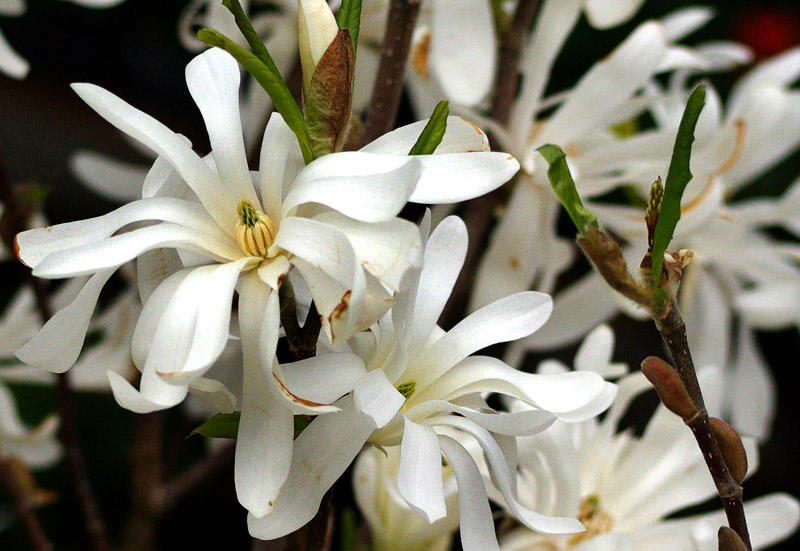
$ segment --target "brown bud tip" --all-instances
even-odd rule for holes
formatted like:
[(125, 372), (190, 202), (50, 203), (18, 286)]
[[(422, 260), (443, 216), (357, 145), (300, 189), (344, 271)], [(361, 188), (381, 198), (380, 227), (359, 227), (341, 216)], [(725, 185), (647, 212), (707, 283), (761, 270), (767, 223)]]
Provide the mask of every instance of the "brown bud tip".
[(746, 453), (741, 438), (733, 427), (720, 419), (711, 417), (710, 420), (710, 426), (718, 444), (724, 460), (733, 478), (737, 484), (741, 484), (747, 472), (748, 467)]
[(665, 407), (686, 421), (693, 417), (698, 411), (687, 390), (674, 368), (670, 365), (657, 357), (651, 356), (642, 361), (641, 368), (643, 373), (654, 387)]
[(738, 534), (732, 529), (728, 527), (721, 527), (718, 532), (719, 551), (748, 551), (747, 547)]

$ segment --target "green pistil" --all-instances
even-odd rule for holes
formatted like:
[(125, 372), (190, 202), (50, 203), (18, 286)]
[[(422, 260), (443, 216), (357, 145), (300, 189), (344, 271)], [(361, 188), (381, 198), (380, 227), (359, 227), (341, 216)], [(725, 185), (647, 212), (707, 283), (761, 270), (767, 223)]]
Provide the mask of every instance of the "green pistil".
[(410, 381), (405, 383), (401, 384), (396, 387), (398, 391), (403, 397), (407, 399), (415, 393), (417, 381)]
[(238, 204), (237, 211), (243, 224), (249, 228), (254, 228), (259, 221), (257, 212), (254, 206), (247, 200), (243, 200)]

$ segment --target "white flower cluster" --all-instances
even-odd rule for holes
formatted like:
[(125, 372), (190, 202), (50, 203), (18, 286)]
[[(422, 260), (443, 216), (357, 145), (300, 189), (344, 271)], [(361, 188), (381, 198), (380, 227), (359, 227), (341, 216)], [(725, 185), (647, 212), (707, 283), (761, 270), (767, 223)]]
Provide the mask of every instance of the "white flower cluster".
[[(445, 96), (465, 118), (449, 116), (443, 138), (432, 154), (410, 155), (428, 120), (401, 127), (354, 151), (336, 151), (306, 163), (295, 133), (267, 97), (251, 78), (243, 90), (240, 65), (221, 48), (200, 52), (186, 67), (186, 83), (205, 123), (212, 151), (201, 156), (187, 139), (103, 88), (81, 82), (72, 88), (99, 115), (151, 153), (153, 165), (143, 170), (85, 151), (74, 158), (73, 168), (94, 188), (126, 204), (103, 216), (21, 232), (15, 239), (16, 256), (41, 279), (69, 279), (54, 296), (57, 313), (40, 325), (31, 288), (21, 288), (0, 320), (0, 362), (13, 355), (39, 372), (16, 365), (0, 370), (0, 456), (19, 455), (36, 467), (58, 459), (54, 418), (30, 433), (23, 429), (4, 381), (44, 380), (68, 371), (76, 389), (110, 389), (119, 405), (141, 415), (177, 406), (193, 395), (218, 414), (238, 414), (234, 483), (252, 536), (271, 541), (300, 529), (316, 516), (325, 495), (353, 463), (353, 488), (376, 551), (447, 550), (457, 529), (465, 551), (684, 551), (716, 549), (721, 512), (667, 520), (667, 516), (717, 495), (699, 449), (681, 421), (661, 405), (640, 435), (620, 425), (632, 402), (650, 387), (645, 377), (612, 360), (614, 333), (602, 323), (621, 311), (637, 316), (636, 308), (612, 295), (594, 271), (562, 289), (558, 279), (574, 265), (575, 249), (556, 231), (560, 208), (536, 148), (554, 142), (565, 150), (579, 190), (605, 227), (624, 240), (626, 257), (641, 260), (647, 241), (642, 209), (603, 200), (615, 190), (646, 200), (650, 182), (666, 170), (683, 108), (698, 74), (726, 70), (749, 61), (747, 50), (734, 43), (678, 44), (712, 16), (700, 7), (641, 24), (611, 54), (596, 64), (568, 91), (544, 97), (557, 57), (582, 14), (599, 30), (626, 22), (643, 2), (545, 0), (521, 57), (522, 84), (507, 125), (484, 115), (497, 70), (494, 3), (508, 17), (517, 3), (435, 0), (425, 2), (409, 62), (410, 93), (421, 117)], [(744, 433), (752, 473), (757, 467), (758, 446), (770, 433), (775, 403), (771, 377), (754, 344), (754, 331), (797, 325), (800, 308), (800, 247), (771, 239), (763, 229), (778, 225), (800, 238), (800, 179), (779, 199), (733, 202), (733, 195), (800, 144), (800, 96), (789, 88), (800, 75), (800, 49), (753, 67), (735, 86), (725, 106), (712, 87), (698, 126), (692, 171), (673, 245), (694, 251), (679, 296), (708, 408)], [(252, 21), (284, 73), (292, 66), (298, 41), (306, 80), (339, 29), (323, 0), (286, 0)], [(508, 181), (509, 193), (476, 274), (469, 315), (447, 331), (437, 324), (467, 258), (467, 227), (460, 217), (441, 215), (454, 205), (492, 192)], [(788, 537), (800, 522), (798, 500), (779, 493), (746, 504), (755, 550)], [(353, 111), (365, 106), (374, 78), (388, 2), (365, 0)], [(200, 21), (246, 44), (229, 12), (215, 2), (193, 0), (182, 16), (180, 37), (188, 49), (203, 48), (187, 30)], [(532, 374), (521, 369), (526, 353), (550, 350), (584, 338), (572, 368), (548, 359)], [(278, 344), (319, 321), (313, 356), (286, 360)], [(130, 284), (116, 302), (94, 315), (103, 288), (119, 269)], [(19, 79), (28, 67), (0, 37), (0, 69)], [(435, 206), (417, 225), (399, 216), (408, 202)], [(23, 3), (0, 0), (0, 16), (21, 14)], [(479, 352), (507, 342), (504, 361)], [(505, 152), (490, 151), (487, 135), (467, 118), (489, 130)], [(88, 332), (102, 332), (100, 344), (83, 351)], [(259, 170), (250, 170), (247, 152), (259, 151)], [(495, 529), (496, 510), (512, 519)], [(295, 435), (298, 415), (311, 422)], [(81, 2), (96, 7), (114, 2)]]

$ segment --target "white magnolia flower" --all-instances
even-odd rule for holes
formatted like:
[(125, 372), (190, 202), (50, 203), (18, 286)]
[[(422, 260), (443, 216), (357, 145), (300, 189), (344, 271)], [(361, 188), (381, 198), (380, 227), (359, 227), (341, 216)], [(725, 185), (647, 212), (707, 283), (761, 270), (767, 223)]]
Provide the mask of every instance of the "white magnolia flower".
[[(559, 537), (536, 534), (524, 528), (516, 529), (502, 536), (501, 549), (506, 551), (712, 551), (717, 549), (717, 529), (727, 524), (722, 511), (665, 520), (669, 515), (716, 496), (716, 490), (693, 436), (680, 419), (660, 405), (640, 437), (631, 430), (618, 432), (618, 423), (634, 399), (651, 386), (640, 372), (621, 379), (617, 399), (602, 421), (593, 419), (580, 424), (568, 425), (559, 421), (542, 433), (518, 439), (519, 476), (517, 482), (522, 502), (554, 515), (577, 515), (586, 528), (584, 533)], [(761, 549), (784, 539), (796, 529), (800, 520), (800, 507), (796, 499), (784, 494), (774, 494), (746, 502), (745, 507), (754, 549)], [(721, 371), (710, 368), (699, 373), (707, 404), (712, 412), (720, 410), (721, 390), (727, 383)], [(753, 441), (745, 438), (751, 473), (756, 469), (757, 455)]]
[[(418, 262), (420, 239), (416, 226), (395, 217), (407, 200), (449, 203), (484, 193), (511, 177), (519, 165), (505, 153), (489, 153), (485, 135), (455, 116), (436, 156), (406, 156), (425, 122), (391, 132), (361, 151), (329, 155), (304, 167), (297, 140), (278, 114), (273, 115), (266, 131), (259, 174), (251, 176), (246, 163), (238, 107), (239, 68), (222, 50), (208, 50), (187, 66), (187, 83), (208, 127), (213, 154), (202, 160), (180, 136), (101, 88), (83, 83), (73, 86), (82, 98), (109, 121), (160, 155), (144, 184), (143, 198), (102, 217), (21, 233), (17, 240), (19, 257), (34, 269), (34, 276), (53, 278), (92, 275), (75, 300), (55, 315), (17, 355), (27, 363), (58, 372), (66, 371), (77, 357), (100, 290), (114, 271), (136, 257), (140, 292), (145, 303), (134, 334), (131, 357), (143, 374), (139, 391), (114, 372), (107, 374), (118, 403), (141, 414), (181, 403), (188, 391), (230, 396), (221, 384), (202, 377), (227, 345), (234, 289), (239, 289), (239, 322), (244, 354), (244, 390), (237, 456), (237, 487), (241, 501), (256, 516), (267, 514), (285, 476), (292, 445), (292, 409), (306, 413), (336, 410), (326, 404), (353, 389), (348, 376), (357, 372), (361, 360), (333, 354), (304, 361), (307, 368), (282, 371), (273, 361), (279, 332), (278, 287), (294, 266), (309, 287), (328, 340), (335, 343), (368, 326), (387, 309), (406, 269)], [(342, 374), (340, 383), (314, 384), (331, 372), (331, 361)], [(315, 392), (298, 399), (293, 389)], [(116, 233), (136, 222), (141, 225), (125, 233)], [(273, 463), (263, 461), (269, 454), (276, 456)]]
[[(26, 77), (30, 68), (28, 62), (14, 50), (5, 38), (1, 31), (0, 34), (0, 72), (12, 78), (18, 79), (22, 79)], [(23, 15), (27, 8), (25, 0), (0, 0), (0, 17), (17, 17)], [(83, 6), (93, 8), (107, 8), (115, 6), (123, 2), (125, 0), (64, 0)]]
[[(466, 255), (466, 229), (458, 217), (451, 217), (442, 222), (428, 240), (422, 270), (409, 277), (408, 287), (397, 293), (394, 308), (368, 333), (355, 336), (349, 349), (363, 357), (368, 373), (355, 384), (354, 392), (336, 403), (343, 411), (318, 417), (297, 439), (289, 476), (272, 514), (261, 518), (248, 517), (251, 534), (261, 539), (274, 539), (297, 529), (313, 517), (325, 492), (348, 466), (366, 441), (380, 447), (400, 446), (398, 491), (408, 506), (429, 524), (447, 516), (442, 478), (442, 453), (453, 470), (459, 494), (462, 542), (466, 550), (497, 548), (486, 490), (476, 464), (460, 441), (466, 439), (477, 443), (486, 455), (503, 497), (520, 521), (533, 529), (549, 533), (572, 533), (581, 527), (572, 519), (547, 517), (521, 507), (516, 500), (509, 462), (511, 436), (539, 432), (557, 417), (573, 421), (585, 420), (606, 408), (615, 395), (615, 388), (593, 373), (539, 376), (516, 371), (495, 358), (469, 355), (490, 345), (528, 335), (546, 322), (551, 306), (549, 296), (527, 291), (499, 301), (469, 316), (446, 333), (436, 325)], [(498, 393), (511, 396), (536, 408), (521, 415), (496, 413), (481, 399), (481, 393)]]
[(57, 432), (59, 425), (59, 420), (55, 415), (51, 415), (42, 421), (39, 426), (29, 429), (23, 424), (18, 415), (14, 398), (7, 385), (0, 380), (0, 458), (16, 457), (32, 468), (43, 468), (52, 465), (60, 459), (62, 452), (61, 446), (57, 438)]
[(397, 487), (397, 478), (400, 461), (400, 450), (398, 445), (381, 450), (371, 447), (364, 449), (359, 455), (355, 463), (353, 473), (353, 485), (356, 502), (369, 527), (371, 536), (371, 548), (375, 551), (446, 551), (450, 549), (453, 537), (459, 526), (458, 503), (458, 489), (451, 469), (443, 469), (443, 489), (448, 516), (429, 524), (414, 512), (399, 493)]

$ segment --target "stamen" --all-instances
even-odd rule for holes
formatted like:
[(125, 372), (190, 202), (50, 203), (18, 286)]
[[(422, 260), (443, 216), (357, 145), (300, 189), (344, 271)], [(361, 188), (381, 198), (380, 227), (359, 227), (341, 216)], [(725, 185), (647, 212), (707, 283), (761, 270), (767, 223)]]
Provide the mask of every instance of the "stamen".
[(584, 497), (580, 504), (578, 519), (585, 527), (586, 531), (581, 533), (575, 534), (569, 538), (569, 545), (576, 545), (582, 542), (604, 533), (610, 532), (613, 526), (614, 519), (609, 513), (600, 506), (600, 500), (597, 493)]
[(397, 386), (396, 388), (401, 395), (407, 399), (411, 397), (414, 393), (416, 389), (417, 381), (408, 381), (410, 382), (403, 383)]
[(237, 208), (240, 219), (235, 228), (235, 235), (237, 242), (245, 253), (251, 256), (266, 257), (269, 247), (273, 244), (276, 232), (274, 224), (266, 214), (258, 210), (248, 200), (242, 200)]

